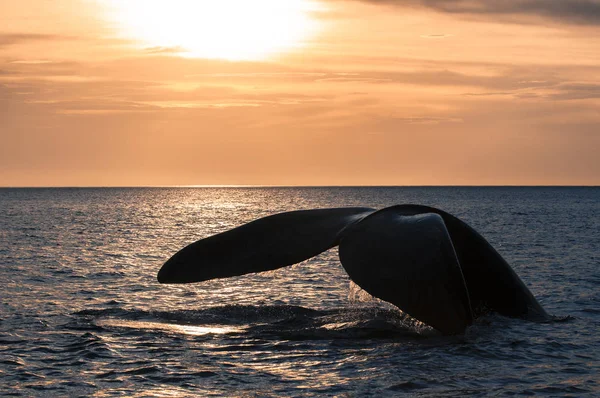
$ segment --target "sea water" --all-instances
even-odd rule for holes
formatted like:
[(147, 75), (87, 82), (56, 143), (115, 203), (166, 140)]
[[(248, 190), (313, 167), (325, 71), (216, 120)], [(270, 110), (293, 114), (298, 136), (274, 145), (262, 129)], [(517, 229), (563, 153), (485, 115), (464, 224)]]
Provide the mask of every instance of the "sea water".
[[(399, 396), (477, 396), (522, 394), (560, 396), (600, 396), (600, 188), (588, 187), (363, 187), (326, 187), (322, 188), (107, 188), (85, 189), (0, 189), (0, 396)], [(159, 285), (155, 276), (164, 261), (184, 245), (266, 215), (289, 210), (350, 206), (384, 207), (405, 202), (436, 206), (465, 220), (485, 237), (509, 262), (548, 312), (558, 317), (562, 322), (535, 323), (493, 315), (482, 317), (461, 336), (444, 337), (414, 322), (390, 305), (376, 300), (358, 300), (334, 249), (295, 266), (268, 272), (187, 285)]]

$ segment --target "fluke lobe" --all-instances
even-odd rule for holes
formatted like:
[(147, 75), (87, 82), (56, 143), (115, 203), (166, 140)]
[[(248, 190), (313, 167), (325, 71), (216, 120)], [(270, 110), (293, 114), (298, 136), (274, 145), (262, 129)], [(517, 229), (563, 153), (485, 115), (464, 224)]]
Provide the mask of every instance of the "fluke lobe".
[(411, 204), (393, 206), (377, 211), (370, 208), (340, 208), (293, 211), (268, 216), (219, 234), (198, 241), (183, 248), (167, 261), (158, 272), (158, 282), (163, 283), (191, 283), (276, 269), (298, 263), (338, 245), (341, 263), (352, 280), (371, 295), (395, 305), (404, 312), (445, 334), (460, 334), (479, 316), (487, 311), (494, 311), (502, 315), (538, 321), (547, 320), (549, 316), (514, 271), (493, 247), (476, 231), (457, 217), (436, 208)]

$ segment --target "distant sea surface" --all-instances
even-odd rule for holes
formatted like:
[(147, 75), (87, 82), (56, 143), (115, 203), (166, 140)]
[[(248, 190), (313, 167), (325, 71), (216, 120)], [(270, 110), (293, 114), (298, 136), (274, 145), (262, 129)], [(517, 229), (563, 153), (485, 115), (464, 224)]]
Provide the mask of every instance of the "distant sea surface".
[[(0, 396), (258, 396), (502, 396), (507, 395), (600, 396), (600, 187), (395, 187), (373, 188), (334, 187), (330, 188), (188, 188), (0, 189)], [(334, 249), (301, 264), (274, 271), (188, 285), (159, 285), (155, 275), (164, 261), (184, 245), (266, 215), (289, 210), (349, 206), (383, 207), (406, 203), (433, 205), (460, 217), (484, 235), (509, 262), (549, 313), (564, 318), (563, 322), (536, 323), (490, 315), (480, 318), (463, 336), (443, 337), (411, 321), (388, 304), (363, 297), (352, 288)]]

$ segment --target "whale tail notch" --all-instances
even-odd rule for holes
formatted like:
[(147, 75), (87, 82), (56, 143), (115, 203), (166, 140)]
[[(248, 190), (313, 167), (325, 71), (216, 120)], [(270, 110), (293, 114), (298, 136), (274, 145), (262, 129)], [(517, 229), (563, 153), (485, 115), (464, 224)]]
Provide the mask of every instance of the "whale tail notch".
[(339, 244), (341, 234), (350, 225), (354, 224), (375, 211), (369, 208), (343, 208), (304, 210), (281, 213), (265, 217), (233, 229), (195, 242), (181, 249), (164, 264), (158, 273), (157, 278), (160, 283), (191, 283), (276, 269), (301, 262), (333, 247)]

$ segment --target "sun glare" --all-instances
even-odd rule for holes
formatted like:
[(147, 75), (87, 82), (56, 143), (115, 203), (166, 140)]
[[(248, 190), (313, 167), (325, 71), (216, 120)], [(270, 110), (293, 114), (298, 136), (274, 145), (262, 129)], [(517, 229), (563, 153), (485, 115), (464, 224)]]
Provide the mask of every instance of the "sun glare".
[(275, 54), (300, 47), (317, 31), (317, 23), (309, 14), (316, 8), (316, 2), (307, 0), (220, 0), (216, 1), (200, 0), (109, 0), (112, 17), (117, 22), (122, 34), (155, 51), (177, 53), (187, 57), (214, 58), (233, 60), (252, 60), (263, 59)]

